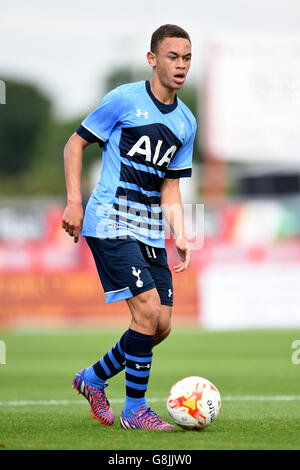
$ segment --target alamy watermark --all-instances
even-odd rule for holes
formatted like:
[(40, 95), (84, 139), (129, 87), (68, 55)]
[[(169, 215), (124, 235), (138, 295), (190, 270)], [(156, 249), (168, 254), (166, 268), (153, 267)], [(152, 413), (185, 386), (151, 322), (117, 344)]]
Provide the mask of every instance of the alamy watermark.
[(292, 364), (297, 365), (299, 365), (300, 363), (300, 340), (294, 340), (291, 346), (291, 348), (295, 350), (292, 354), (291, 359)]
[[(97, 209), (96, 216), (101, 218), (96, 228), (97, 237), (103, 239), (108, 238), (125, 239), (136, 234), (146, 239), (157, 240), (170, 239), (173, 234), (177, 238), (183, 237), (187, 240), (190, 250), (198, 250), (202, 248), (204, 243), (204, 204), (175, 204), (171, 205), (161, 204), (153, 204), (148, 206), (144, 204), (136, 203), (126, 199), (127, 197), (122, 196), (118, 198), (118, 204), (112, 208), (109, 204), (100, 205)], [(181, 233), (183, 229), (185, 233)]]
[(6, 85), (4, 81), (2, 80), (0, 80), (0, 104), (6, 104)]
[(6, 345), (4, 341), (0, 340), (0, 365), (2, 364), (6, 364)]

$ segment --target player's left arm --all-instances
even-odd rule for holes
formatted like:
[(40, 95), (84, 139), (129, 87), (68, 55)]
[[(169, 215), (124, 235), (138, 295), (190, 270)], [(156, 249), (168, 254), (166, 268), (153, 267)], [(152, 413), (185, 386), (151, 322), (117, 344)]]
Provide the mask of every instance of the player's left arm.
[(185, 235), (183, 211), (180, 188), (179, 184), (180, 178), (165, 178), (161, 188), (161, 205), (163, 213), (173, 232), (175, 237), (176, 248), (180, 258), (180, 263), (175, 266), (174, 267), (175, 272), (179, 273), (187, 269), (190, 263), (191, 255), (188, 243)]

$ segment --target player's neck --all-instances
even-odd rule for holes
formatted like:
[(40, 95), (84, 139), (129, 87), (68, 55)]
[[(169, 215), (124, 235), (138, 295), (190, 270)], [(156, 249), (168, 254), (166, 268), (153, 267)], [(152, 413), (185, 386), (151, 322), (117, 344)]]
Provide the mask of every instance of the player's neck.
[(175, 99), (176, 94), (175, 90), (164, 87), (158, 79), (154, 76), (150, 79), (150, 84), (151, 90), (156, 99), (161, 102), (165, 104), (173, 104)]

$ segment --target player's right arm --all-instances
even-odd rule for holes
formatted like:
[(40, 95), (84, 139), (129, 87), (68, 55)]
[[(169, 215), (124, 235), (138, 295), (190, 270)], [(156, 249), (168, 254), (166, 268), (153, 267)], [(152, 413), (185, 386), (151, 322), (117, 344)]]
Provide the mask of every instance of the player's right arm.
[(74, 237), (74, 243), (78, 242), (83, 220), (83, 213), (81, 189), (81, 175), (83, 151), (86, 146), (91, 144), (76, 133), (74, 133), (69, 139), (64, 148), (64, 166), (67, 194), (67, 204), (63, 214), (62, 223), (62, 227), (70, 236)]
[(67, 191), (67, 205), (63, 214), (62, 227), (70, 236), (74, 237), (74, 243), (78, 241), (83, 222), (83, 212), (81, 191), (81, 187), (80, 183), (81, 179), (82, 161), (83, 151), (86, 146), (92, 143), (97, 142), (101, 148), (109, 138), (112, 130), (114, 126), (119, 119), (124, 106), (124, 97), (117, 88), (110, 92), (101, 100), (96, 109), (89, 114), (82, 122), (80, 126), (70, 138), (64, 148), (64, 157), (65, 175)]

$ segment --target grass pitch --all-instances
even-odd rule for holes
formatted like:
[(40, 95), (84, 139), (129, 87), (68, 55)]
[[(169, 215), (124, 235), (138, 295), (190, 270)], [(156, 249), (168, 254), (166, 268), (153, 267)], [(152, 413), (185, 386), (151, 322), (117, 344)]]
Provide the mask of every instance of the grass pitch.
[(166, 408), (166, 397), (172, 385), (181, 378), (192, 375), (199, 375), (212, 381), (220, 391), (222, 399), (222, 410), (216, 421), (202, 432), (187, 431), (180, 428), (173, 432), (139, 431), (128, 431), (120, 429), (119, 420), (125, 393), (124, 372), (111, 379), (107, 394), (115, 412), (116, 420), (112, 427), (105, 427), (91, 417), (87, 401), (71, 388), (72, 378), (77, 371), (93, 363), (118, 340), (123, 331), (107, 330), (89, 332), (21, 333), (0, 333), (0, 338), (6, 344), (6, 365), (0, 365), (0, 449), (7, 450), (158, 450), (275, 450), (300, 450), (300, 365), (292, 363), (292, 343), (300, 337), (300, 330), (288, 331), (261, 331), (207, 332), (196, 329), (179, 331), (175, 329), (167, 340), (155, 348), (147, 397), (149, 405), (164, 418), (170, 422)]

